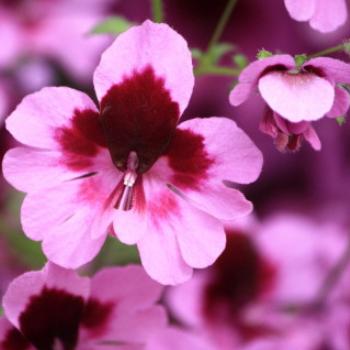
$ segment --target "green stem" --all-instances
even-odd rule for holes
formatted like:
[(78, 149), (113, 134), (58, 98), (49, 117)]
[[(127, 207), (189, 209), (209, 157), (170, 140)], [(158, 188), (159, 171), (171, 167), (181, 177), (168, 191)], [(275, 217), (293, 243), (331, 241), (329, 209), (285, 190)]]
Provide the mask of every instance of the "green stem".
[(336, 46), (325, 49), (310, 55), (308, 55), (308, 58), (313, 58), (328, 55), (337, 52), (345, 50), (346, 44), (347, 43), (341, 43), (343, 44), (336, 45)]
[(164, 22), (164, 17), (163, 4), (162, 0), (151, 0), (152, 6), (152, 10), (153, 20), (158, 23)]
[(215, 45), (220, 38), (224, 30), (233, 10), (237, 2), (237, 0), (228, 0), (227, 4), (221, 17), (213, 34), (209, 42), (207, 52), (209, 52), (211, 48)]
[(199, 67), (195, 68), (194, 73), (196, 76), (211, 75), (226, 76), (231, 77), (235, 77), (239, 75), (240, 71), (239, 69), (229, 68), (230, 67), (216, 66), (197, 66)]

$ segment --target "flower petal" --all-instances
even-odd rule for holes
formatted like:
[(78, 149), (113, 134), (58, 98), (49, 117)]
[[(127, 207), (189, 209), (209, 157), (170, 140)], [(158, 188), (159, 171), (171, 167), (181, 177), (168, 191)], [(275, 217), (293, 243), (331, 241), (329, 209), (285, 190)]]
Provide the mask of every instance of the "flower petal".
[(193, 119), (180, 124), (166, 155), (168, 163), (162, 172), (170, 174), (166, 181), (184, 194), (189, 201), (198, 208), (222, 220), (231, 220), (238, 216), (246, 215), (251, 211), (252, 206), (239, 191), (225, 185), (225, 181), (231, 187), (231, 183), (249, 183), (254, 181), (260, 173), (262, 165), (262, 155), (252, 142), (230, 119), (213, 117), (205, 119)]
[(317, 133), (314, 128), (310, 125), (310, 127), (305, 131), (304, 131), (303, 135), (305, 139), (311, 146), (314, 150), (319, 151), (320, 151), (322, 147), (321, 142), (319, 138)]
[(318, 57), (310, 60), (305, 63), (303, 67), (306, 69), (310, 68), (311, 72), (315, 68), (320, 70), (324, 74), (326, 75), (327, 79), (336, 83), (350, 83), (350, 64), (337, 59), (326, 57)]
[(56, 128), (69, 127), (72, 118), (77, 110), (88, 110), (97, 111), (95, 104), (87, 95), (79, 91), (70, 88), (62, 87), (48, 87), (25, 97), (12, 114), (6, 119), (6, 126), (9, 132), (20, 142), (27, 145), (39, 148), (50, 149), (57, 149), (58, 145), (55, 135)]
[(316, 5), (316, 9), (314, 14), (310, 22), (311, 27), (319, 31), (324, 33), (334, 31), (339, 27), (344, 24), (347, 18), (347, 6), (345, 0), (331, 0), (333, 1), (325, 0), (318, 0)]
[[(104, 323), (100, 322), (93, 328), (91, 322), (84, 327), (85, 337), (96, 340), (96, 333), (98, 333), (100, 339), (116, 339), (130, 343), (142, 343), (156, 330), (165, 326), (166, 322), (166, 316), (163, 307), (154, 305), (160, 298), (162, 290), (162, 286), (150, 279), (142, 268), (141, 266), (130, 266), (104, 269), (96, 274), (92, 281), (91, 299), (100, 306), (100, 311), (96, 314), (101, 315), (102, 310), (107, 311), (107, 318)], [(94, 317), (93, 312), (90, 317)]]
[(263, 74), (265, 70), (271, 67), (278, 66), (282, 66), (287, 69), (295, 67), (295, 63), (293, 57), (289, 55), (275, 55), (270, 57), (254, 61), (245, 68), (241, 73), (239, 77), (239, 82), (236, 86), (231, 92), (229, 98), (230, 102), (233, 106), (237, 106), (244, 102), (249, 96), (254, 89), (258, 82), (259, 77)]
[(327, 114), (328, 117), (332, 118), (336, 118), (341, 116), (345, 116), (345, 115), (349, 109), (350, 105), (350, 96), (349, 94), (344, 88), (340, 87), (336, 87), (335, 90), (335, 98), (334, 103), (332, 108)]
[(148, 196), (147, 181), (145, 181), (145, 190), (147, 201), (147, 231), (142, 236), (138, 242), (138, 246), (140, 253), (142, 263), (151, 277), (164, 284), (176, 284), (186, 281), (191, 275), (191, 270), (189, 266), (201, 268), (205, 267), (213, 263), (223, 250), (225, 245), (225, 235), (222, 224), (216, 219), (193, 206), (184, 199), (166, 188), (155, 190)]
[(172, 285), (181, 283), (189, 279), (192, 274), (192, 268), (187, 265), (181, 255), (177, 239), (177, 233), (183, 229), (184, 225), (189, 225), (189, 217), (179, 209), (178, 200), (172, 192), (164, 186), (164, 189), (159, 189), (151, 195), (147, 201), (147, 231), (142, 236), (137, 243), (142, 263), (147, 273), (155, 280), (163, 284), (168, 284)]
[(55, 187), (28, 195), (25, 199), (22, 208), (22, 224), (26, 235), (35, 240), (44, 240), (43, 249), (46, 255), (54, 262), (65, 267), (76, 267), (88, 262), (97, 254), (106, 237), (108, 227), (113, 221), (113, 198), (109, 198), (115, 185), (110, 179), (108, 173), (104, 172), (102, 176), (98, 175), (63, 183)]
[[(130, 265), (126, 267), (121, 267), (105, 268), (97, 273), (93, 278), (91, 283), (91, 297), (95, 298), (103, 303), (117, 301), (118, 307), (122, 313), (128, 311), (132, 312), (136, 310), (143, 309), (152, 305), (160, 299), (163, 288), (161, 285), (155, 282), (147, 275), (142, 267), (135, 265)], [(111, 284), (112, 280), (116, 283)]]
[(177, 33), (166, 24), (156, 24), (148, 20), (141, 25), (133, 27), (119, 36), (111, 47), (104, 52), (100, 64), (97, 68), (94, 75), (94, 82), (97, 95), (100, 102), (109, 89), (114, 85), (119, 84), (128, 76), (132, 75), (133, 73), (142, 71), (149, 66), (154, 70), (156, 77), (164, 79), (165, 88), (168, 90), (173, 101), (179, 104), (181, 114), (186, 107), (192, 93), (194, 82), (193, 70), (191, 54), (188, 48), (186, 41)]
[(198, 335), (192, 332), (186, 332), (182, 330), (178, 329), (174, 327), (169, 327), (161, 331), (156, 334), (147, 344), (145, 350), (185, 350), (189, 349), (194, 350), (213, 350), (217, 349), (217, 347), (209, 343), (207, 339)]
[(44, 253), (49, 260), (63, 267), (75, 269), (91, 261), (99, 252), (106, 238), (107, 232), (95, 239), (91, 238), (92, 235), (91, 230), (92, 222), (91, 217), (94, 213), (90, 211), (81, 211), (72, 217), (59, 226), (53, 227), (43, 241), (42, 248)]
[(34, 349), (25, 337), (21, 334), (19, 330), (12, 325), (5, 317), (0, 317), (0, 348), (4, 350), (34, 350)]
[(98, 158), (92, 159), (90, 163), (80, 169), (74, 170), (65, 166), (62, 161), (62, 153), (55, 151), (49, 151), (32, 149), (28, 147), (18, 147), (8, 151), (5, 155), (3, 161), (3, 172), (4, 176), (9, 183), (19, 190), (24, 192), (31, 193), (60, 184), (61, 183), (99, 170), (103, 167), (102, 162), (107, 163), (109, 156), (105, 150)]
[(312, 19), (311, 18), (315, 12), (316, 6), (316, 0), (284, 0), (285, 4), (286, 7), (289, 13), (292, 18), (298, 21), (306, 21), (310, 19)]
[(53, 264), (49, 263), (40, 271), (28, 272), (23, 274), (11, 282), (3, 298), (3, 305), (6, 315), (13, 325), (14, 325), (19, 329), (21, 329), (20, 318), (23, 312), (25, 312), (31, 299), (35, 296), (40, 295), (44, 287), (48, 289), (54, 289), (58, 291), (62, 291), (70, 295), (79, 296), (85, 299), (87, 298), (90, 290), (90, 282), (88, 278), (79, 277), (74, 271), (63, 269)]
[(317, 120), (323, 117), (331, 108), (334, 102), (335, 94), (333, 85), (325, 79), (309, 73), (301, 74), (293, 74), (277, 72), (271, 72), (259, 79), (259, 90), (262, 96), (271, 109), (272, 109), (283, 117), (292, 122), (309, 121)]

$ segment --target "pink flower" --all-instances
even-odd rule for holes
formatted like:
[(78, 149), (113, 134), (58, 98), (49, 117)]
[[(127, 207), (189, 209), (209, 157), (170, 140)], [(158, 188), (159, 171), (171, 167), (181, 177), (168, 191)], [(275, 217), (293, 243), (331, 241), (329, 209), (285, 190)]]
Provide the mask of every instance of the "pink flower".
[(166, 25), (146, 21), (143, 25), (135, 27), (119, 36), (111, 47), (103, 54), (101, 62), (95, 71), (94, 82), (100, 105), (99, 110), (88, 96), (71, 88), (47, 88), (26, 97), (7, 120), (7, 128), (17, 140), (26, 145), (9, 151), (4, 158), (4, 174), (8, 181), (20, 190), (28, 193), (22, 207), (22, 222), (24, 230), (31, 239), (43, 241), (43, 250), (49, 259), (61, 266), (75, 268), (89, 261), (97, 254), (106, 238), (107, 231), (112, 223), (117, 237), (126, 244), (137, 244), (143, 265), (150, 276), (165, 284), (175, 284), (190, 279), (193, 267), (203, 268), (213, 263), (225, 247), (225, 233), (221, 221), (247, 215), (253, 207), (238, 190), (232, 188), (232, 183), (251, 183), (259, 175), (262, 164), (261, 153), (247, 136), (231, 120), (224, 118), (193, 119), (177, 125), (179, 118), (189, 102), (194, 82), (190, 52), (184, 39)]
[[(324, 313), (322, 307), (309, 315), (289, 312), (292, 305), (306, 306), (305, 311), (316, 300), (317, 294), (327, 274), (343, 253), (346, 242), (346, 236), (340, 228), (332, 223), (317, 223), (300, 216), (289, 214), (284, 214), (269, 219), (260, 224), (254, 221), (232, 226), (228, 230), (228, 243), (226, 249), (213, 266), (204, 271), (197, 272), (191, 280), (169, 290), (167, 299), (175, 317), (189, 328), (203, 335), (217, 349), (245, 349), (246, 345), (266, 342), (272, 346), (260, 349), (274, 349), (273, 344), (278, 344), (296, 332), (303, 329), (296, 330), (299, 321), (310, 324), (310, 328), (317, 328), (319, 341), (324, 339), (321, 329), (325, 329), (331, 322), (344, 323), (344, 317), (332, 307), (331, 311)], [(307, 338), (311, 334), (306, 326), (302, 335)], [(310, 348), (296, 347), (305, 350)], [(279, 349), (289, 348), (281, 346)]]
[(345, 23), (347, 18), (347, 11), (346, 0), (331, 0), (333, 1), (325, 0), (284, 0), (287, 10), (292, 18), (298, 21), (309, 21), (311, 27), (314, 29), (324, 33), (333, 31)]
[(7, 68), (11, 66), (23, 56), (31, 56), (40, 55), (54, 60), (60, 64), (76, 79), (85, 82), (97, 63), (98, 56), (101, 52), (110, 42), (110, 37), (87, 35), (98, 22), (103, 21), (103, 14), (106, 1), (58, 0), (54, 1), (40, 0), (27, 2), (23, 1), (7, 1), (0, 5), (0, 36), (2, 40), (2, 48), (0, 54), (0, 67)]
[(112, 343), (119, 349), (141, 350), (151, 337), (166, 326), (166, 319), (163, 307), (156, 305), (162, 290), (161, 286), (151, 280), (140, 267), (136, 266), (103, 269), (91, 279), (84, 277), (79, 277), (73, 270), (66, 270), (49, 263), (41, 271), (29, 272), (18, 277), (11, 283), (3, 299), (3, 305), (6, 317), (0, 318), (0, 348), (4, 350), (57, 349), (75, 349), (88, 350), (99, 349), (103, 343)]
[(292, 56), (288, 55), (277, 55), (258, 60), (252, 63), (245, 68), (240, 75), (238, 84), (232, 91), (230, 95), (230, 102), (233, 106), (237, 106), (244, 102), (253, 92), (256, 87), (271, 110), (264, 119), (260, 127), (262, 131), (270, 135), (276, 140), (277, 148), (282, 150), (286, 149), (297, 150), (303, 138), (307, 140), (316, 151), (322, 147), (319, 138), (311, 125), (312, 121), (318, 120), (325, 116), (335, 118), (344, 115), (349, 108), (350, 100), (347, 92), (340, 83), (350, 83), (350, 65), (339, 60), (325, 57), (311, 59), (305, 62), (301, 67), (297, 67)]

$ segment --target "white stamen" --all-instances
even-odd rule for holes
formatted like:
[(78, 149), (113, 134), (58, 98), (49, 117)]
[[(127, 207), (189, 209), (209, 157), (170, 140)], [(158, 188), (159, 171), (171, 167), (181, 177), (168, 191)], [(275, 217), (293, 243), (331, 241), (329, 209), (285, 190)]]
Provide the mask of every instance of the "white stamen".
[(124, 187), (120, 196), (117, 201), (116, 208), (126, 211), (132, 209), (133, 195), (133, 187), (137, 179), (137, 172), (136, 172), (138, 165), (138, 158), (136, 152), (132, 151), (128, 157), (127, 164), (127, 168), (124, 176), (123, 183)]

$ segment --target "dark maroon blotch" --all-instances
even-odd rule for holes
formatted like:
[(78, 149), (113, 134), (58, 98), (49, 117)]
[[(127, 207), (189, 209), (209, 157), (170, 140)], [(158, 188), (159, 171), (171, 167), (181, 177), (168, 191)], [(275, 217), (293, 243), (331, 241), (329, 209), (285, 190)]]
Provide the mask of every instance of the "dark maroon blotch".
[(19, 318), (20, 329), (26, 338), (39, 350), (52, 350), (55, 341), (59, 341), (64, 350), (73, 350), (77, 343), (78, 338), (79, 324), (83, 313), (84, 301), (82, 297), (70, 294), (62, 290), (43, 288), (42, 292), (38, 295), (33, 296), (30, 300), (28, 305)]
[(205, 180), (207, 177), (207, 170), (213, 165), (214, 160), (210, 158), (205, 149), (204, 142), (204, 138), (200, 135), (196, 134), (190, 130), (176, 129), (176, 131), (169, 148), (167, 151), (167, 155), (169, 159), (169, 164), (175, 173), (171, 184), (181, 188), (193, 188), (199, 185), (201, 180)]
[(110, 302), (106, 303), (102, 303), (95, 299), (91, 297), (88, 301), (85, 306), (84, 311), (81, 322), (82, 326), (86, 328), (90, 331), (98, 332), (102, 332), (105, 328), (109, 320), (114, 307), (114, 304)]
[(26, 338), (15, 328), (11, 328), (7, 333), (4, 340), (0, 343), (0, 349), (5, 350), (27, 350), (30, 346), (30, 344)]
[(55, 137), (60, 145), (63, 152), (62, 160), (67, 167), (76, 170), (82, 169), (88, 167), (91, 163), (91, 158), (97, 155), (99, 147), (106, 147), (104, 136), (98, 113), (92, 110), (86, 109), (88, 110), (75, 110), (69, 127), (63, 127), (56, 130)]
[(103, 99), (101, 103), (101, 116), (108, 147), (114, 163), (120, 170), (125, 170), (127, 160), (130, 152), (136, 151), (139, 161), (139, 165), (138, 172), (142, 173), (150, 168), (167, 147), (173, 135), (180, 114), (178, 104), (172, 100), (169, 91), (165, 88), (163, 79), (156, 76), (152, 67), (148, 66), (142, 71), (133, 73), (132, 76), (125, 78), (122, 83), (112, 86)]
[(275, 278), (275, 268), (260, 255), (252, 240), (246, 234), (234, 232), (227, 235), (228, 240), (226, 248), (224, 252), (213, 266), (211, 273), (211, 279), (206, 288), (204, 311), (209, 317), (215, 319), (217, 311), (222, 309), (223, 304), (228, 317), (235, 321), (239, 316), (240, 311), (248, 304), (253, 301), (272, 286)]

